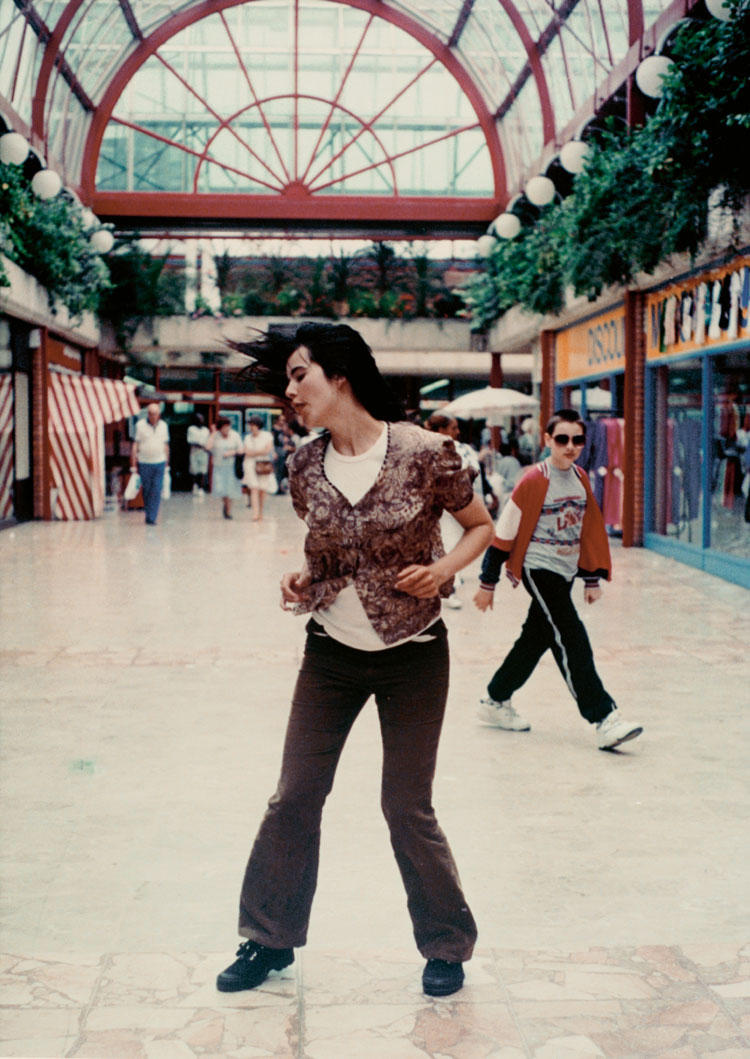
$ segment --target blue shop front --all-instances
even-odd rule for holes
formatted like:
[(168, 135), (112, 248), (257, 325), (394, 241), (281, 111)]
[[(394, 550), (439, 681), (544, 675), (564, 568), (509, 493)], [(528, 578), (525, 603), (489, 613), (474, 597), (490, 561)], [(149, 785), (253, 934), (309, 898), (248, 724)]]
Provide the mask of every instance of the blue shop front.
[(680, 277), (645, 294), (646, 376), (644, 546), (746, 587), (750, 587), (750, 293), (750, 254), (744, 254), (725, 264)]

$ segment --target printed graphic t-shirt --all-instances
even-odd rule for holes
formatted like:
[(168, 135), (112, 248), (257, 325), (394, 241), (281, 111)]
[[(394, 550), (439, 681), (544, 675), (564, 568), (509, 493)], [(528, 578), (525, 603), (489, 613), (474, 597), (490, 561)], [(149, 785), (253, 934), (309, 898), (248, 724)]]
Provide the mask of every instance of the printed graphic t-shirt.
[(549, 485), (539, 520), (532, 535), (523, 564), (530, 569), (544, 569), (561, 575), (570, 581), (575, 577), (578, 569), (582, 523), (586, 507), (586, 493), (582, 483), (573, 469), (561, 471), (547, 461), (550, 478)]

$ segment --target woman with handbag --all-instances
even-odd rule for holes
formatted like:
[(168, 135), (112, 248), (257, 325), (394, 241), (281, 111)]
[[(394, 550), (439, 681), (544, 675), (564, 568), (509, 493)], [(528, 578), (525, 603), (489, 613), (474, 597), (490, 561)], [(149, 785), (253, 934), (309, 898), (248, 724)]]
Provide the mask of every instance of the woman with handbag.
[[(383, 742), (382, 808), (405, 889), (417, 947), (427, 962), (421, 980), (428, 995), (450, 995), (463, 985), (463, 963), (472, 953), (477, 933), (449, 846), (432, 808), (432, 785), (448, 687), (449, 665), (446, 627), (440, 617), (440, 600), (449, 594), (454, 574), (479, 555), (492, 538), (493, 526), (481, 498), (476, 496), (452, 441), (405, 422), (362, 337), (347, 325), (307, 323), (288, 333), (273, 332), (237, 348), (254, 359), (248, 372), (260, 389), (290, 403), (305, 428), (325, 431), (300, 447), (289, 460), (290, 493), (295, 511), (306, 522), (305, 556), (300, 568), (281, 577), (281, 608), (310, 615), (304, 654), (292, 700), (279, 783), (262, 822), (247, 865), (240, 901), (238, 959), (218, 976), (217, 989), (227, 992), (253, 988), (294, 960), (293, 948), (304, 945), (317, 878), (321, 815), (349, 731), (371, 695), (375, 697)], [(442, 510), (450, 509), (464, 529), (451, 553), (444, 553), (439, 527)]]
[(241, 497), (241, 485), (236, 473), (236, 457), (242, 457), (243, 447), (241, 436), (231, 427), (230, 420), (221, 416), (210, 429), (210, 434), (204, 446), (213, 455), (212, 493), (222, 499), (222, 510), (224, 519), (232, 519), (231, 510), (232, 500)]
[(265, 430), (262, 416), (254, 415), (249, 418), (249, 432), (244, 439), (244, 467), (243, 484), (250, 494), (248, 504), (252, 509), (252, 521), (261, 521), (263, 516), (264, 495), (277, 493), (277, 484), (274, 472), (273, 458), (274, 454), (273, 434)]

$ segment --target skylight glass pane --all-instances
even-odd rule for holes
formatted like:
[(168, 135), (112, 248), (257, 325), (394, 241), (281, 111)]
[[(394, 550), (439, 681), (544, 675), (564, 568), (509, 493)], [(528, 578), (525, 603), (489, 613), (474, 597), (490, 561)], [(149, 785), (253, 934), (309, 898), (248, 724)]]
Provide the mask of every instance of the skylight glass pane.
[[(411, 194), (458, 194), (457, 188), (479, 188), (478, 194), (491, 194), (494, 186), (489, 165), (476, 114), (458, 83), (424, 46), (389, 22), (337, 4), (313, 0), (300, 4), (295, 68), (293, 6), (275, 0), (237, 6), (199, 21), (169, 40), (137, 72), (115, 108), (116, 119), (136, 127), (107, 136), (110, 152), (99, 171), (109, 186), (124, 182), (133, 191), (161, 178), (173, 189), (181, 174), (188, 192), (195, 177), (199, 191), (278, 193), (291, 181), (306, 185), (310, 194), (394, 194), (402, 177)], [(167, 176), (157, 178), (156, 160), (163, 158)], [(180, 146), (191, 161), (176, 165)], [(148, 176), (137, 170), (148, 164)]]
[(418, 0), (410, 0), (410, 2), (395, 3), (391, 5), (430, 27), (446, 39), (450, 38), (462, 8), (462, 0)]
[[(494, 82), (497, 86), (496, 92), (491, 99), (491, 104), (496, 108), (507, 93), (507, 88), (515, 79), (526, 61), (526, 51), (507, 13), (497, 0), (476, 0), (463, 35), (459, 43), (462, 52), (474, 65), (478, 65), (484, 79), (488, 85)], [(481, 63), (474, 54), (474, 40), (481, 56)], [(480, 47), (479, 41), (485, 42)]]
[(559, 37), (555, 37), (541, 60), (553, 106), (556, 127), (561, 127), (567, 124), (574, 112), (571, 100), (571, 92)]
[(9, 7), (5, 4), (5, 10), (0, 13), (11, 17), (6, 31), (0, 38), (0, 94), (12, 103), (21, 118), (27, 123), (31, 122), (32, 84), (32, 75), (36, 52), (39, 51), (37, 38), (13, 3)]
[(60, 18), (67, 7), (67, 0), (37, 0), (35, 5), (41, 17), (49, 29), (54, 30)]
[(500, 132), (506, 164), (506, 177), (509, 187), (517, 186), (527, 168), (540, 156), (543, 146), (543, 129), (540, 102), (536, 84), (531, 77), (523, 87), (500, 126)]
[(185, 0), (185, 2), (177, 2), (171, 3), (164, 0), (131, 0), (131, 5), (137, 22), (141, 30), (145, 34), (151, 31), (172, 16), (193, 5), (194, 0)]

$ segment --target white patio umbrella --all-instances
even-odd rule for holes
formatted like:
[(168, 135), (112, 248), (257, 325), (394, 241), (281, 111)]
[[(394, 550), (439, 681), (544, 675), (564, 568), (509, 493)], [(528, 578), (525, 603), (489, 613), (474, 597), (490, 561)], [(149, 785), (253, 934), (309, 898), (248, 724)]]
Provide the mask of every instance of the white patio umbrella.
[(441, 413), (464, 419), (481, 418), (495, 419), (499, 417), (513, 415), (526, 415), (536, 412), (539, 407), (539, 401), (535, 398), (509, 388), (489, 386), (463, 395), (442, 408)]

